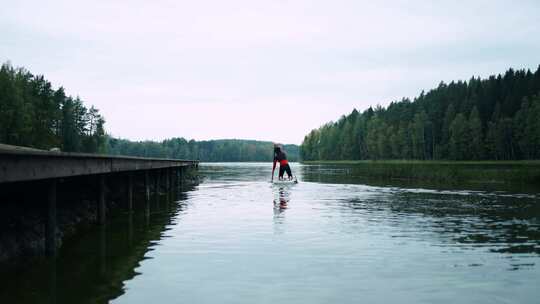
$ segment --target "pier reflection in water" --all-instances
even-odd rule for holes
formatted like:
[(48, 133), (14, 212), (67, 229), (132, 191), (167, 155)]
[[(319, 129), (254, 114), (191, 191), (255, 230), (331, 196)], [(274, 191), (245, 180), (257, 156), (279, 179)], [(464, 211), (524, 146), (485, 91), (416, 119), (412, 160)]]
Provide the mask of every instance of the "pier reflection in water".
[(136, 270), (147, 257), (154, 247), (159, 245), (164, 233), (175, 223), (171, 220), (178, 216), (187, 206), (182, 203), (187, 197), (188, 193), (178, 193), (178, 201), (172, 201), (168, 195), (153, 197), (150, 212), (128, 213), (119, 216), (103, 226), (94, 226), (84, 229), (74, 238), (67, 240), (56, 258), (31, 258), (16, 260), (9, 264), (3, 264), (0, 268), (0, 303), (107, 303), (125, 293), (125, 283), (140, 274)]
[(404, 302), (409, 303), (491, 303), (498, 302), (537, 303), (540, 274), (540, 204), (538, 192), (518, 193), (502, 189), (482, 190), (460, 185), (457, 189), (418, 185), (367, 183), (361, 179), (336, 177), (340, 173), (330, 166), (311, 167), (293, 164), (293, 170), (300, 180), (298, 185), (278, 186), (269, 183), (271, 168), (270, 164), (208, 164), (199, 166), (205, 180), (176, 203), (154, 205), (149, 217), (141, 215), (126, 216), (100, 230), (92, 230), (63, 247), (57, 260), (41, 264), (21, 272), (13, 271), (9, 277), (2, 275), (2, 299), (10, 303), (195, 303), (357, 303), (359, 298), (368, 303)]

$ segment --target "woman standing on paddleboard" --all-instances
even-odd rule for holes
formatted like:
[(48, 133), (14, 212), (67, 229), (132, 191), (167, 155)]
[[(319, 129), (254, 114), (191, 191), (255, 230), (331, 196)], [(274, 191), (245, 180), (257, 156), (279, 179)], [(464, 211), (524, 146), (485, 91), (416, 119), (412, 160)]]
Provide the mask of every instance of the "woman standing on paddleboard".
[(292, 180), (293, 176), (290, 167), (288, 163), (286, 154), (282, 147), (278, 144), (274, 144), (274, 156), (272, 174), (272, 180), (273, 180), (275, 168), (276, 168), (276, 163), (278, 162), (280, 163), (279, 172), (279, 179), (282, 180), (283, 178), (284, 173), (287, 172), (288, 178), (290, 180)]

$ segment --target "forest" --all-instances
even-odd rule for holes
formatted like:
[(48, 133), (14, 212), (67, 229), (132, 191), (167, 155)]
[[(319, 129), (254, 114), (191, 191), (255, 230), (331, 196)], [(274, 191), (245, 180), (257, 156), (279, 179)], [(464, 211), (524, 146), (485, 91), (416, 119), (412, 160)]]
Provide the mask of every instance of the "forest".
[[(335, 122), (330, 122), (306, 135), (301, 146), (285, 145), (290, 160), (357, 160), (380, 159), (455, 160), (515, 160), (540, 159), (540, 66), (534, 73), (529, 70), (508, 70), (504, 74), (494, 75), (484, 79), (473, 77), (469, 80), (446, 83), (441, 82), (438, 87), (420, 95), (411, 100), (407, 98), (390, 103), (387, 107), (371, 107), (361, 113), (355, 109)], [(67, 95), (62, 87), (56, 89), (42, 76), (36, 76), (23, 68), (15, 68), (9, 63), (3, 63), (0, 69), (0, 143), (44, 149), (58, 148), (67, 152), (81, 152), (166, 158), (197, 159), (203, 161), (267, 161), (272, 159), (272, 142), (233, 139), (201, 141), (173, 138), (162, 141), (132, 141), (111, 137), (106, 134), (104, 118), (94, 106), (87, 108), (80, 98)]]
[[(15, 68), (9, 63), (3, 63), (0, 69), (0, 143), (48, 150), (54, 148), (67, 152), (78, 152), (150, 157), (188, 159), (194, 159), (204, 161), (272, 161), (272, 142), (248, 140), (219, 140), (201, 141), (187, 140), (183, 138), (171, 138), (161, 142), (151, 141), (138, 142), (115, 138), (106, 134), (104, 118), (95, 107), (86, 107), (80, 98), (66, 95), (64, 88), (54, 89), (51, 83), (42, 76), (36, 76), (23, 68)], [(291, 161), (298, 160), (299, 147), (295, 145), (284, 145)]]
[(0, 69), (0, 143), (44, 149), (58, 148), (64, 151), (72, 152), (105, 153), (105, 140), (104, 119), (94, 107), (87, 108), (79, 97), (67, 96), (63, 88), (53, 89), (51, 83), (42, 76), (35, 76), (23, 68), (14, 68), (8, 63), (3, 63)]
[(411, 100), (407, 98), (393, 102), (386, 107), (371, 107), (361, 113), (355, 109), (350, 114), (342, 116), (337, 122), (330, 122), (306, 135), (300, 147), (300, 155), (303, 160), (356, 160), (399, 159), (434, 160), (527, 160), (540, 158), (540, 65), (536, 71), (508, 69), (505, 73), (483, 79), (472, 77), (469, 81), (441, 82), (438, 87)]
[[(191, 159), (210, 162), (260, 161), (271, 161), (273, 157), (273, 143), (265, 141), (231, 139), (213, 140), (203, 141), (187, 140), (183, 138), (172, 138), (160, 142), (152, 141), (141, 141), (139, 142), (109, 137), (106, 142), (106, 148), (109, 154), (148, 157), (186, 159)], [(299, 158), (299, 147), (296, 145), (283, 145), (290, 161), (297, 161)]]

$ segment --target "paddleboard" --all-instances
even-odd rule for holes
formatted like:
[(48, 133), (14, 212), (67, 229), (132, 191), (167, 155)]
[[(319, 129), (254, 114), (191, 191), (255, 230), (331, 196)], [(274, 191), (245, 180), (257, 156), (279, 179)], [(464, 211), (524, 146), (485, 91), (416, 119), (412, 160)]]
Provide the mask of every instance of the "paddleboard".
[(276, 179), (270, 182), (273, 184), (280, 185), (287, 185), (298, 184), (298, 182), (297, 178), (295, 178), (291, 180), (285, 179), (282, 180)]

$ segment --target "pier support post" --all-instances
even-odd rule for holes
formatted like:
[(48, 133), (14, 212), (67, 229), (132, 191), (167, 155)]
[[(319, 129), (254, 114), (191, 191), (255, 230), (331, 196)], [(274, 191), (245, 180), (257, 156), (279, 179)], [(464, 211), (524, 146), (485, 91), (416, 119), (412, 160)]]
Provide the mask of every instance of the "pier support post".
[(106, 194), (105, 179), (105, 175), (100, 175), (99, 178), (99, 188), (98, 209), (98, 223), (102, 225), (104, 225), (106, 221), (106, 204), (105, 200)]
[(127, 189), (128, 189), (127, 197), (128, 201), (127, 208), (130, 213), (133, 211), (133, 174), (130, 172), (128, 176), (128, 185)]
[(174, 201), (178, 200), (178, 182), (177, 167), (173, 168), (172, 167), (173, 184)]
[(106, 278), (108, 265), (107, 267), (107, 230), (106, 226), (101, 226), (99, 232), (99, 238), (100, 236), (99, 245), (99, 266), (100, 274), (102, 278)]
[(174, 192), (175, 187), (174, 186), (174, 176), (173, 171), (174, 173), (174, 167), (170, 168), (169, 168), (168, 172), (169, 178), (169, 191), (171, 198), (172, 201), (176, 200)]
[(48, 284), (49, 298), (47, 303), (52, 304), (57, 304), (57, 263), (56, 259), (51, 259), (48, 264)]
[(170, 196), (171, 190), (171, 182), (170, 184), (171, 178), (171, 170), (170, 168), (166, 168), (165, 171), (165, 175), (166, 181), (165, 179), (166, 187), (166, 200), (167, 200), (166, 204), (169, 204), (171, 195)]
[(176, 189), (177, 189), (176, 184), (176, 177), (175, 173), (176, 168), (172, 167), (170, 171), (171, 181), (171, 186), (172, 200), (175, 201), (177, 200)]
[(155, 171), (155, 181), (154, 179), (155, 185), (155, 191), (154, 193), (156, 202), (158, 202), (159, 198), (160, 187), (161, 179), (161, 169), (160, 171), (159, 169)]
[(182, 187), (181, 172), (182, 168), (180, 167), (179, 166), (176, 170), (176, 171), (177, 185), (176, 184), (177, 189), (177, 193), (178, 197), (180, 197), (181, 187)]
[(134, 230), (133, 212), (128, 215), (128, 244), (130, 248), (133, 244)]
[(187, 167), (182, 167), (180, 170), (180, 182), (182, 188), (184, 184), (184, 181), (185, 171)]
[(160, 197), (161, 179), (162, 170), (161, 169), (157, 169), (155, 172), (155, 181), (154, 179), (155, 184), (154, 201), (156, 209), (159, 213), (160, 209)]
[(145, 190), (145, 215), (148, 216), (149, 216), (150, 212), (150, 185), (149, 174), (148, 170), (145, 170), (144, 174)]
[(46, 255), (51, 256), (56, 256), (56, 247), (57, 241), (56, 237), (57, 219), (57, 179), (53, 179), (49, 181), (48, 188), (48, 192), (47, 215), (45, 229), (45, 247)]

